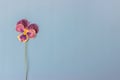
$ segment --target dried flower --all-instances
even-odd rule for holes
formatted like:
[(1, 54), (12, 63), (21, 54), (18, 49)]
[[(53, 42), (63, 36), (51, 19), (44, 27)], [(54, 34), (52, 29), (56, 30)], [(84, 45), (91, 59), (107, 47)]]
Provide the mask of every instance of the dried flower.
[(31, 23), (27, 20), (25, 19), (21, 19), (23, 20), (18, 21), (16, 25), (16, 31), (19, 32), (20, 32), (20, 33), (17, 38), (18, 38), (18, 40), (25, 43), (26, 42), (31, 38), (35, 38), (37, 34), (39, 31), (38, 25), (36, 24), (29, 24)]

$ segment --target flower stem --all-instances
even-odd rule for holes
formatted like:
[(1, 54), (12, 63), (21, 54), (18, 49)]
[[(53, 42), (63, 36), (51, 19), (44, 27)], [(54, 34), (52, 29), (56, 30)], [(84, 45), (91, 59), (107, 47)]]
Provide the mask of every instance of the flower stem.
[(28, 78), (28, 64), (27, 51), (27, 43), (26, 41), (24, 45), (25, 49), (25, 80), (29, 79)]

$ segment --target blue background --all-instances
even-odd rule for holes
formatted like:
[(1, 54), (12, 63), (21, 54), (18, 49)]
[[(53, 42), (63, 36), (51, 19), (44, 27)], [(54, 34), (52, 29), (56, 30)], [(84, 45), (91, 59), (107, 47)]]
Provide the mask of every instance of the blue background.
[(18, 34), (15, 30), (15, 26), (17, 21), (23, 18), (26, 18), (33, 23), (37, 23), (40, 27), (40, 31), (35, 39), (29, 41), (28, 45), (29, 63), (30, 68), (29, 75), (29, 80), (120, 80), (120, 4), (120, 0), (0, 0), (0, 80), (24, 80), (25, 75), (24, 66), (24, 44), (19, 42), (16, 38)]

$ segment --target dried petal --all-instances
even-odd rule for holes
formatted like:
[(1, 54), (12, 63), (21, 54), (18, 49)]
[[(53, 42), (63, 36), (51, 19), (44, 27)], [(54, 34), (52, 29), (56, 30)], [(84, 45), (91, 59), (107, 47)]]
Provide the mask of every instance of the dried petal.
[(24, 26), (22, 24), (18, 24), (17, 26), (16, 24), (16, 31), (20, 32), (24, 32)]
[(28, 27), (30, 23), (29, 22), (27, 19), (23, 19), (19, 21), (18, 20), (17, 24), (22, 24), (26, 29)]
[(30, 24), (28, 28), (29, 29), (34, 29), (37, 34), (39, 31), (39, 29), (37, 24)]
[(36, 33), (34, 29), (29, 29), (27, 33), (28, 37), (30, 38), (34, 38), (36, 35)]
[(19, 41), (24, 42), (24, 43), (28, 41), (28, 36), (23, 34), (19, 34), (17, 38), (18, 38)]

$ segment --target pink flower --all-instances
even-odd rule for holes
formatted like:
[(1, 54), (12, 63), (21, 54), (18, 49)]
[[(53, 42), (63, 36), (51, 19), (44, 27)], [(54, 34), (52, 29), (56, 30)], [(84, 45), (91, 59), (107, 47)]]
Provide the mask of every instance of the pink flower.
[(27, 21), (29, 20), (23, 19), (19, 21), (18, 21), (16, 25), (16, 31), (19, 32), (20, 32), (20, 33), (17, 38), (18, 38), (18, 40), (22, 42), (26, 42), (31, 38), (35, 38), (37, 34), (39, 31), (38, 25), (36, 24), (29, 24), (31, 23)]

